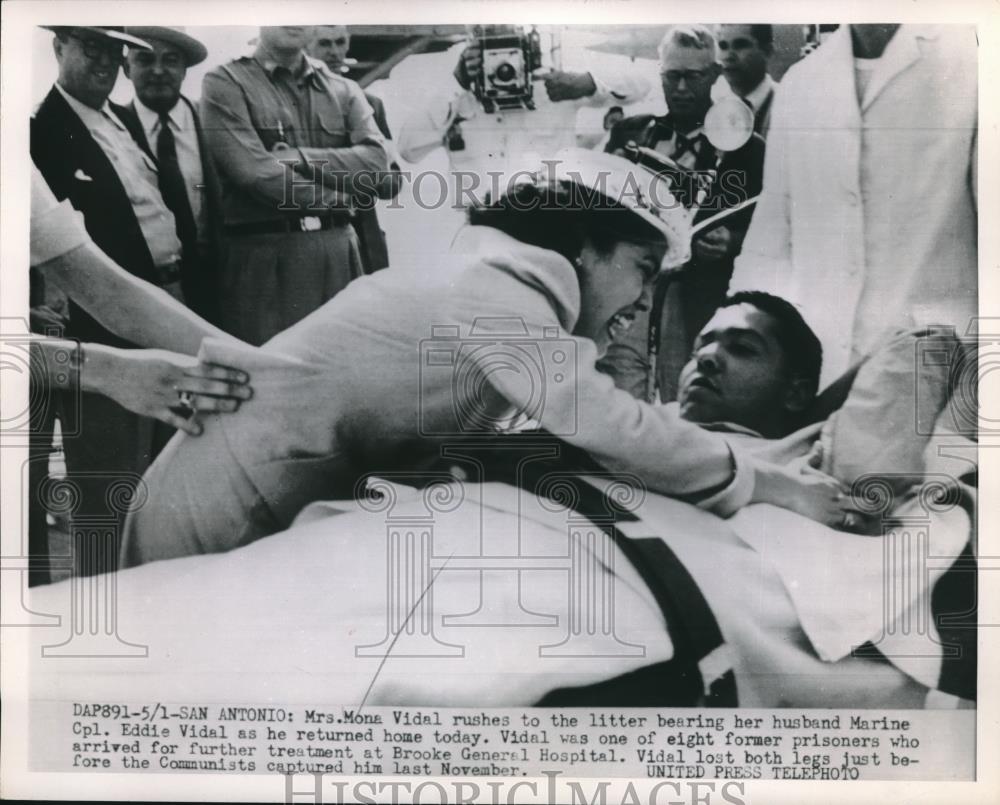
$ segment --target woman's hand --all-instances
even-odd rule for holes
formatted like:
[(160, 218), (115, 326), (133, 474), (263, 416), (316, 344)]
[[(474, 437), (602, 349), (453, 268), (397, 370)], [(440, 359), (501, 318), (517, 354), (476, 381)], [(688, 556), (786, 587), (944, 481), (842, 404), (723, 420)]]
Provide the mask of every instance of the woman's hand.
[(81, 370), (81, 381), (85, 390), (103, 393), (134, 413), (158, 419), (191, 435), (200, 435), (203, 427), (195, 415), (199, 412), (235, 412), (242, 402), (251, 398), (253, 393), (247, 373), (231, 367), (201, 362), (196, 358), (160, 350), (123, 350), (91, 346), (85, 347), (85, 362)]
[(793, 511), (833, 528), (850, 529), (859, 515), (853, 510), (849, 491), (836, 479), (808, 466), (788, 468), (759, 461), (755, 466), (755, 487), (752, 502), (767, 502)]

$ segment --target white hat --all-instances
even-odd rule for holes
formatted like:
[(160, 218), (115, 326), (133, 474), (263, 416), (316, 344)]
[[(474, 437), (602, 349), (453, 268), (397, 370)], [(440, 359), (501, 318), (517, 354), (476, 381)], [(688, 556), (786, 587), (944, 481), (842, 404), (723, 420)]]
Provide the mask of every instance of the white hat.
[(207, 56), (207, 49), (200, 41), (186, 33), (186, 28), (179, 26), (168, 27), (158, 26), (128, 26), (124, 29), (129, 34), (147, 40), (160, 40), (175, 47), (184, 55), (186, 67), (191, 67), (204, 61)]
[(129, 46), (148, 50), (152, 49), (149, 43), (134, 35), (130, 35), (123, 26), (39, 26), (58, 34), (70, 34), (74, 31), (84, 31), (101, 37), (120, 42)]
[(661, 267), (667, 269), (679, 267), (690, 260), (691, 222), (692, 215), (672, 193), (670, 181), (647, 167), (616, 155), (579, 148), (568, 148), (560, 151), (550, 160), (544, 160), (542, 169), (533, 176), (535, 184), (558, 183), (574, 183), (600, 194), (611, 201), (636, 214), (652, 227), (662, 233), (667, 243), (667, 249)]

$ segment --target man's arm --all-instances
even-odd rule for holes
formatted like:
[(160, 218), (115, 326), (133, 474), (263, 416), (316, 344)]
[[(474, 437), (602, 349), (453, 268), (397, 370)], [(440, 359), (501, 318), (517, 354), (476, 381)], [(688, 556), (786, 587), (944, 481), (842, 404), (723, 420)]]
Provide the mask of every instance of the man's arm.
[(465, 90), (455, 89), (454, 91), (434, 96), (426, 103), (422, 102), (407, 116), (399, 130), (396, 141), (400, 156), (407, 162), (418, 163), (439, 147), (443, 147), (445, 135), (455, 119), (461, 106), (476, 102), (471, 93)]
[(588, 73), (594, 87), (592, 94), (583, 96), (583, 104), (589, 106), (619, 105), (624, 106), (638, 102), (647, 96), (651, 88), (651, 83), (634, 68), (627, 68), (609, 73), (594, 71)]
[(165, 349), (190, 355), (197, 354), (202, 339), (210, 336), (235, 341), (232, 337), (207, 322), (162, 290), (124, 271), (89, 240), (82, 245), (37, 266), (47, 281), (51, 280), (105, 327), (128, 341), (144, 346)]
[(201, 105), (204, 137), (214, 164), (221, 174), (236, 187), (264, 202), (273, 203), (277, 215), (279, 206), (293, 203), (286, 190), (290, 168), (299, 157), (294, 151), (286, 151), (284, 156), (269, 151), (255, 129), (242, 89), (224, 66), (206, 74), (203, 81)]
[[(383, 138), (375, 120), (374, 113), (362, 90), (355, 82), (343, 80), (333, 83), (330, 78), (322, 77), (331, 84), (327, 87), (332, 94), (342, 92), (346, 111), (344, 126), (351, 142), (350, 146), (332, 148), (316, 147), (301, 147), (297, 149), (306, 164), (319, 167), (317, 179), (323, 185), (342, 192), (351, 190), (350, 176), (363, 172), (380, 177), (389, 170), (389, 161)], [(311, 166), (304, 175), (310, 176)]]

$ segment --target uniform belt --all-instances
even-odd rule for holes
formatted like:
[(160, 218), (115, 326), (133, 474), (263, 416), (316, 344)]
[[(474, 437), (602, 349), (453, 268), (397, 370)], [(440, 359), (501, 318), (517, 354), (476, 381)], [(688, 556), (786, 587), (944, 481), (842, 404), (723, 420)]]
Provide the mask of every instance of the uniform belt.
[(152, 281), (159, 286), (166, 286), (180, 281), (182, 274), (182, 262), (179, 260), (173, 263), (163, 266), (154, 267)]
[(237, 235), (304, 232), (328, 230), (351, 223), (353, 217), (351, 212), (347, 210), (313, 216), (291, 217), (276, 220), (225, 225), (225, 229), (228, 234)]

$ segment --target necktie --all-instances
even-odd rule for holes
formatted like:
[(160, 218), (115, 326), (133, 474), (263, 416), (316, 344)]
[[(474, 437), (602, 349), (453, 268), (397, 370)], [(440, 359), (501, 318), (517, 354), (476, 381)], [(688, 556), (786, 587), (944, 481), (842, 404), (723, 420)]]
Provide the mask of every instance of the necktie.
[(170, 126), (169, 117), (162, 112), (159, 119), (160, 125), (156, 148), (159, 167), (159, 187), (165, 203), (174, 215), (177, 235), (182, 244), (185, 261), (193, 259), (197, 256), (197, 229), (177, 155), (175, 138)]

